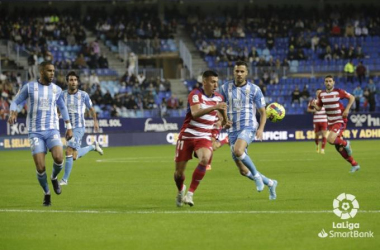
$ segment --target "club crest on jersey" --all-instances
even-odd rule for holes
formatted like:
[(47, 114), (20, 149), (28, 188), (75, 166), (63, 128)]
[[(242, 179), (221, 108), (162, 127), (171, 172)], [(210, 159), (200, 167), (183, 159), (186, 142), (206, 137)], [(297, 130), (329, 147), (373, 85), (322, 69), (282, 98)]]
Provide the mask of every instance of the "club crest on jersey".
[(55, 95), (57, 93), (57, 89), (55, 88), (53, 88), (52, 91)]
[(199, 103), (199, 96), (198, 95), (194, 95), (192, 98), (193, 103)]
[(38, 91), (38, 87), (35, 87), (34, 90), (36, 93)]

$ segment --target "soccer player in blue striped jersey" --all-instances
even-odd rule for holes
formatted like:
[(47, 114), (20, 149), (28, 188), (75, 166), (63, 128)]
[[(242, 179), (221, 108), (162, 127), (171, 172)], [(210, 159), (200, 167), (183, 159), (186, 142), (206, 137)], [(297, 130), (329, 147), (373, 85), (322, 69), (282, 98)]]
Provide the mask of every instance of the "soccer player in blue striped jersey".
[(61, 189), (57, 177), (63, 166), (63, 151), (59, 128), (59, 117), (57, 111), (58, 106), (64, 120), (67, 129), (66, 134), (66, 139), (69, 140), (73, 136), (72, 127), (69, 118), (68, 112), (63, 100), (62, 89), (52, 82), (54, 78), (54, 73), (55, 69), (53, 64), (49, 62), (42, 62), (39, 67), (40, 75), (40, 80), (31, 82), (24, 85), (11, 104), (11, 113), (8, 121), (12, 126), (15, 122), (17, 117), (17, 106), (27, 100), (27, 105), (28, 109), (27, 120), (28, 135), (33, 157), (37, 171), (37, 178), (44, 191), (44, 197), (43, 206), (51, 206), (51, 196), (47, 180), (45, 164), (45, 157), (48, 148), (51, 153), (54, 161), (51, 179), (55, 193), (60, 195)]
[[(232, 121), (232, 126), (228, 131), (231, 150), (233, 158), (242, 175), (247, 177), (255, 182), (257, 187), (257, 191), (261, 192), (264, 188), (264, 184), (269, 187), (269, 199), (272, 200), (276, 199), (276, 193), (277, 181), (267, 178), (258, 171), (255, 165), (247, 153), (248, 145), (256, 139), (261, 141), (263, 137), (263, 133), (266, 122), (265, 101), (262, 92), (258, 86), (247, 80), (248, 71), (248, 67), (246, 63), (242, 61), (237, 61), (234, 67), (234, 80), (223, 84), (220, 88), (220, 93), (224, 98), (227, 104), (227, 111), (228, 119)], [(256, 118), (256, 109), (260, 115), (260, 124)]]
[(92, 103), (89, 96), (86, 92), (79, 90), (79, 77), (74, 71), (70, 71), (66, 76), (66, 80), (68, 85), (68, 89), (63, 92), (63, 96), (65, 104), (68, 110), (69, 115), (71, 124), (72, 124), (74, 136), (67, 142), (66, 155), (66, 161), (65, 166), (64, 175), (61, 181), (60, 180), (60, 185), (67, 185), (70, 174), (72, 169), (73, 163), (75, 160), (82, 157), (91, 151), (97, 151), (101, 155), (103, 155), (103, 151), (96, 140), (93, 145), (92, 145), (81, 148), (82, 141), (85, 131), (85, 121), (84, 116), (86, 108), (88, 109), (93, 119), (94, 123), (94, 131), (97, 132), (99, 131), (99, 127), (95, 109), (93, 108)]

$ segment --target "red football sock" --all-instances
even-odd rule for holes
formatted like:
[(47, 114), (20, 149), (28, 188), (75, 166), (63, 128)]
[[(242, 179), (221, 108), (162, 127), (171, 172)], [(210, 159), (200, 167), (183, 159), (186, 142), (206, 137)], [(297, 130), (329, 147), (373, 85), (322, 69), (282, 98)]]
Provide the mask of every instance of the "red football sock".
[(354, 166), (358, 165), (356, 161), (354, 160), (352, 156), (348, 156), (347, 152), (346, 151), (343, 147), (340, 147), (340, 149), (338, 151), (345, 160), (349, 162), (352, 166)]
[(178, 177), (175, 173), (174, 176), (174, 178), (178, 191), (181, 191), (183, 188), (183, 184), (185, 179), (185, 175), (179, 176)]
[(318, 147), (319, 142), (319, 138), (315, 138), (315, 143)]
[(347, 145), (347, 141), (346, 141), (339, 137), (338, 136), (335, 140), (334, 144), (337, 145), (339, 145), (345, 147)]
[(322, 138), (322, 147), (320, 148), (324, 149), (327, 141), (327, 138)]
[(202, 180), (206, 173), (206, 166), (204, 166), (200, 164), (198, 164), (198, 165), (194, 171), (193, 173), (192, 180), (190, 185), (189, 192), (194, 192), (197, 188), (201, 180)]

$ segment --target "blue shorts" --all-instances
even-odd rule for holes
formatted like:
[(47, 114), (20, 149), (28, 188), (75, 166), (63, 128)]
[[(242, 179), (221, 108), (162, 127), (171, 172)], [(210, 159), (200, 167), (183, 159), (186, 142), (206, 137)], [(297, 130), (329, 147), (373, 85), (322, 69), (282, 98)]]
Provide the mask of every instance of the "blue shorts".
[(76, 150), (79, 150), (81, 148), (82, 140), (83, 137), (85, 132), (85, 128), (83, 127), (79, 128), (74, 128), (73, 131), (73, 137), (67, 142), (67, 146), (72, 148)]
[(62, 143), (60, 134), (58, 130), (46, 130), (48, 131), (33, 132), (29, 133), (28, 138), (29, 136), (30, 145), (32, 153), (32, 155), (43, 152), (46, 154), (48, 148), (49, 150), (52, 148), (56, 146), (61, 146), (62, 148)]
[[(241, 139), (247, 142), (248, 148), (249, 144), (250, 144), (254, 141), (256, 133), (256, 129), (252, 128), (247, 128), (239, 131), (231, 132), (228, 135), (230, 143), (230, 147), (233, 159), (236, 160), (238, 160), (237, 159), (233, 152), (234, 152), (234, 146), (237, 140), (237, 139)], [(245, 149), (245, 153), (247, 153), (247, 148)]]

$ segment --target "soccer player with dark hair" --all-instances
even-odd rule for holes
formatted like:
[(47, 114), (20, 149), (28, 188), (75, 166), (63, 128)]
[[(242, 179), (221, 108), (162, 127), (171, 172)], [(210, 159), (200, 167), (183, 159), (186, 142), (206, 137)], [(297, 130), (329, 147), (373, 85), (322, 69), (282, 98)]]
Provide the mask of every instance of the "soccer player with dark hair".
[[(226, 104), (223, 100), (223, 97), (215, 91), (218, 85), (218, 74), (209, 70), (204, 72), (202, 76), (203, 84), (203, 88), (197, 88), (190, 92), (188, 99), (188, 104), (187, 113), (179, 135), (176, 147), (174, 179), (178, 190), (176, 201), (176, 205), (180, 207), (184, 204), (194, 206), (193, 195), (199, 184), (206, 172), (206, 166), (211, 163), (213, 150), (212, 143), (212, 131), (218, 119), (218, 111), (226, 118)], [(186, 196), (185, 194), (186, 186), (184, 185), (185, 177), (185, 171), (187, 163), (192, 157), (194, 151), (198, 157), (198, 164), (193, 173), (191, 184)], [(227, 119), (223, 119), (223, 125), (227, 123)]]
[[(246, 62), (241, 61), (237, 61), (233, 69), (234, 75), (234, 80), (226, 83), (221, 86), (220, 91), (221, 95), (225, 98), (227, 105), (227, 111), (228, 117), (232, 122), (232, 126), (228, 131), (232, 157), (240, 171), (240, 173), (256, 183), (257, 191), (261, 192), (264, 188), (264, 184), (269, 187), (269, 199), (273, 201), (277, 197), (276, 193), (277, 181), (268, 178), (263, 175), (257, 170), (255, 165), (249, 156), (247, 151), (248, 145), (256, 139), (261, 141), (263, 137), (263, 133), (267, 118), (265, 108), (266, 105), (263, 93), (258, 86), (247, 80), (248, 70), (248, 66)], [(256, 110), (260, 113), (260, 124), (256, 118)]]
[(79, 90), (79, 77), (74, 71), (70, 71), (66, 76), (66, 80), (68, 85), (68, 89), (63, 92), (63, 96), (65, 104), (67, 107), (69, 116), (73, 129), (74, 136), (67, 142), (66, 155), (66, 160), (64, 172), (64, 175), (60, 182), (60, 185), (68, 185), (68, 181), (73, 165), (73, 161), (84, 156), (90, 151), (95, 151), (102, 155), (103, 155), (103, 151), (96, 140), (93, 145), (92, 145), (81, 148), (82, 141), (85, 131), (85, 123), (84, 114), (87, 107), (93, 119), (94, 123), (94, 131), (97, 132), (99, 131), (99, 127), (96, 115), (96, 110), (92, 107), (92, 103), (89, 96), (85, 91)]
[[(320, 92), (316, 101), (314, 101), (314, 106), (316, 110), (321, 110), (322, 107), (324, 107), (326, 111), (328, 123), (329, 133), (327, 140), (331, 145), (335, 145), (336, 149), (341, 155), (344, 159), (348, 161), (352, 166), (350, 172), (353, 173), (359, 170), (360, 168), (359, 164), (356, 162), (352, 156), (352, 150), (350, 145), (350, 141), (344, 140), (343, 133), (346, 127), (346, 121), (350, 109), (355, 100), (355, 97), (345, 91), (346, 90), (334, 88), (335, 82), (331, 75), (327, 75), (324, 80), (324, 82), (326, 89)], [(346, 105), (345, 109), (340, 101), (342, 99), (349, 99), (347, 106)]]
[[(315, 135), (316, 152), (319, 153), (323, 154), (326, 152), (324, 151), (327, 139), (326, 137), (327, 135), (327, 117), (326, 112), (324, 107), (322, 107), (322, 109), (318, 111), (315, 109), (314, 104), (316, 99), (314, 99), (309, 102), (307, 109), (307, 112), (313, 113), (313, 124)], [(319, 136), (322, 135), (322, 142), (320, 150), (319, 148)], [(317, 99), (319, 94), (322, 90), (317, 88), (316, 93), (316, 97)]]
[(62, 89), (52, 82), (54, 78), (55, 69), (53, 64), (49, 62), (42, 62), (39, 67), (40, 77), (37, 81), (33, 81), (25, 84), (15, 98), (11, 105), (11, 114), (8, 121), (12, 126), (15, 122), (17, 117), (17, 106), (26, 100), (28, 108), (27, 121), (27, 125), (31, 149), (37, 172), (37, 178), (44, 191), (44, 195), (43, 206), (51, 206), (51, 196), (47, 180), (45, 164), (45, 156), (48, 149), (51, 153), (54, 161), (51, 181), (56, 194), (61, 194), (61, 189), (57, 177), (63, 166), (63, 151), (59, 128), (59, 117), (57, 111), (58, 107), (65, 122), (66, 130), (66, 139), (70, 140), (73, 135), (72, 128), (69, 118), (68, 112), (63, 100)]

